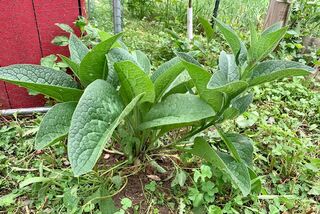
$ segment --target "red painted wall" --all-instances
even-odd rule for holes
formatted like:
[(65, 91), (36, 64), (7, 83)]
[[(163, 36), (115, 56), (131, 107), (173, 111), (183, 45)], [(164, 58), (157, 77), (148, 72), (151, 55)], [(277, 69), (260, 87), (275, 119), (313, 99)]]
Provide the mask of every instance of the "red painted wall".
[[(57, 23), (66, 23), (73, 27), (73, 23), (79, 15), (84, 15), (85, 11), (84, 6), (84, 0), (0, 0), (0, 21), (1, 25), (0, 32), (0, 38), (1, 42), (0, 49), (0, 66), (5, 66), (13, 64), (20, 64), (24, 63), (31, 64), (39, 64), (41, 57), (56, 53), (61, 53), (65, 55), (69, 55), (67, 47), (59, 47), (50, 43), (55, 36), (66, 34), (54, 24)], [(25, 89), (6, 83), (0, 81), (0, 109), (13, 108), (34, 107), (41, 106), (46, 102), (42, 96), (29, 96), (26, 89)]]

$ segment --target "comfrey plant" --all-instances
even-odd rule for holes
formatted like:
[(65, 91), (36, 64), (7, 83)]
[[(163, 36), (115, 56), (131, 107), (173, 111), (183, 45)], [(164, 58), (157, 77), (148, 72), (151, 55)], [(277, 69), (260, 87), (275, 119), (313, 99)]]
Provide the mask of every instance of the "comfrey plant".
[[(295, 62), (273, 60), (262, 61), (277, 45), (287, 30), (274, 25), (261, 34), (252, 33), (249, 50), (231, 28), (217, 20), (218, 27), (232, 49), (232, 55), (222, 51), (219, 60), (219, 68), (213, 75), (202, 67), (190, 54), (178, 53), (176, 57), (160, 66), (154, 73), (150, 74), (150, 63), (146, 55), (139, 51), (129, 53), (119, 39), (121, 35), (109, 36), (104, 34), (103, 41), (90, 50), (73, 33), (70, 38), (69, 45), (71, 57), (60, 56), (74, 73), (74, 79), (66, 73), (35, 65), (14, 65), (0, 68), (0, 79), (24, 87), (34, 90), (54, 99), (58, 102), (44, 117), (36, 137), (35, 149), (42, 149), (68, 136), (68, 155), (74, 175), (79, 176), (91, 171), (98, 161), (105, 147), (118, 147), (127, 158), (125, 164), (133, 163), (135, 159), (144, 160), (146, 155), (164, 148), (174, 148), (197, 155), (225, 173), (241, 191), (244, 195), (248, 195), (252, 189), (252, 184), (257, 177), (252, 170), (252, 157), (253, 149), (250, 139), (237, 133), (225, 133), (219, 126), (226, 120), (233, 119), (245, 112), (253, 98), (253, 94), (247, 92), (251, 87), (284, 77), (310, 74), (314, 69)], [(216, 128), (227, 149), (222, 149), (200, 137), (192, 138), (212, 125)], [(169, 132), (186, 126), (185, 133), (173, 142), (164, 143), (160, 140)]]

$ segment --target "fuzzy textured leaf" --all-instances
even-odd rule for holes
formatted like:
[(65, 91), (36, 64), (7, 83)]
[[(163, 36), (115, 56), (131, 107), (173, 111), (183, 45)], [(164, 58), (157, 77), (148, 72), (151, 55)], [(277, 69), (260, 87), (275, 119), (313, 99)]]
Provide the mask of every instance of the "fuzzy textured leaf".
[(225, 39), (229, 44), (231, 48), (234, 55), (237, 56), (241, 48), (241, 41), (239, 37), (235, 31), (230, 27), (217, 19), (215, 19), (216, 22), (219, 29), (223, 35)]
[[(100, 38), (100, 39), (102, 42), (112, 37), (113, 36), (114, 36), (113, 34), (103, 31), (99, 30), (98, 34)], [(119, 40), (113, 44), (112, 48), (122, 48), (127, 50), (127, 48), (124, 44), (124, 43)]]
[(89, 84), (97, 79), (106, 79), (108, 74), (108, 70), (107, 61), (106, 55), (111, 48), (122, 34), (118, 34), (100, 43), (93, 48), (83, 59), (80, 64), (79, 77), (82, 83), (86, 85), (90, 85)]
[(244, 96), (238, 97), (237, 97), (231, 100), (231, 107), (230, 107), (224, 111), (223, 116), (223, 117), (225, 120), (229, 119), (233, 119), (244, 113), (248, 108), (251, 103), (252, 103), (253, 99), (253, 93), (250, 93)]
[(270, 33), (274, 32), (282, 28), (282, 23), (280, 22), (278, 22), (274, 24), (269, 27), (262, 32), (262, 36), (263, 36)]
[(232, 154), (233, 158), (235, 158), (236, 161), (241, 162), (241, 159), (239, 154), (233, 143), (231, 141), (226, 135), (220, 128), (217, 128), (217, 130), (220, 136), (226, 145), (231, 154)]
[(210, 81), (210, 88), (219, 87), (223, 86), (234, 81), (236, 81), (240, 79), (240, 75), (235, 59), (234, 55), (227, 54), (227, 53), (223, 51), (220, 53), (219, 62), (219, 70), (214, 73)]
[(108, 82), (101, 80), (96, 80), (87, 87), (77, 106), (72, 118), (68, 141), (68, 155), (71, 165), (72, 170), (75, 176), (79, 176), (88, 172), (92, 169), (100, 157), (104, 147), (110, 139), (115, 129), (119, 124), (131, 111), (135, 106), (141, 97), (141, 95), (135, 97), (123, 111), (123, 105), (117, 92)]
[(228, 107), (223, 113), (223, 119), (226, 120), (230, 120), (236, 118), (239, 114), (239, 110), (233, 107)]
[(73, 61), (77, 63), (77, 64), (81, 64), (80, 63), (85, 56), (86, 56), (89, 51), (89, 50), (86, 46), (77, 36), (72, 33), (71, 33), (69, 41), (69, 48), (71, 61)]
[(180, 58), (180, 60), (188, 62), (194, 64), (198, 66), (203, 66), (193, 57), (194, 56), (190, 54), (192, 53), (179, 52), (174, 53)]
[(199, 19), (199, 21), (203, 27), (204, 30), (208, 41), (209, 42), (213, 39), (214, 35), (214, 30), (211, 25), (209, 21), (206, 19), (202, 17), (198, 17)]
[(119, 83), (118, 80), (118, 76), (116, 70), (115, 72), (114, 64), (121, 61), (130, 61), (138, 65), (134, 56), (133, 56), (128, 52), (129, 51), (122, 48), (112, 48), (107, 55), (108, 67), (109, 72), (108, 73), (108, 82), (113, 83), (111, 84), (115, 87), (117, 87)]
[(194, 95), (188, 94), (174, 94), (169, 96), (163, 101), (157, 104), (151, 108), (149, 112), (145, 115), (144, 122), (140, 125), (140, 129), (144, 129), (163, 126), (172, 125), (183, 125), (188, 124), (199, 121), (203, 119), (213, 117), (215, 113), (210, 106), (199, 97)]
[(151, 69), (151, 63), (149, 59), (146, 54), (139, 50), (137, 50), (132, 53), (132, 54), (135, 58), (137, 62), (140, 66), (147, 74), (150, 73)]
[(225, 164), (226, 166), (226, 170), (225, 170), (229, 175), (234, 184), (239, 188), (242, 193), (243, 196), (247, 196), (251, 191), (251, 180), (249, 172), (249, 169), (244, 162), (237, 162), (233, 157), (228, 154), (220, 152), (218, 152), (218, 154), (221, 159)]
[(253, 99), (253, 93), (250, 93), (246, 95), (238, 98), (235, 98), (231, 103), (233, 108), (237, 109), (239, 113), (238, 114), (240, 115), (244, 113), (248, 108), (251, 103), (252, 103)]
[(174, 60), (175, 63), (169, 64), (171, 65), (167, 67), (167, 69), (162, 72), (161, 73), (154, 82), (155, 91), (156, 97), (156, 101), (160, 100), (162, 96), (170, 86), (172, 83), (185, 68), (184, 69), (183, 63), (179, 60)]
[(154, 83), (158, 77), (162, 75), (161, 74), (165, 72), (171, 68), (172, 67), (178, 64), (180, 61), (179, 57), (175, 57), (170, 60), (160, 65), (157, 70), (152, 73), (151, 78), (151, 79)]
[(217, 81), (213, 81), (212, 82), (213, 78), (209, 81), (208, 85), (208, 89), (209, 89), (220, 92), (226, 94), (229, 100), (230, 100), (237, 96), (243, 92), (247, 89), (249, 85), (247, 82), (243, 81), (237, 81), (229, 83), (226, 84), (222, 86), (214, 85), (216, 82)]
[(168, 96), (172, 94), (179, 93), (185, 93), (192, 90), (193, 86), (193, 83), (189, 74), (185, 69), (184, 71), (177, 76), (170, 85), (165, 91), (164, 94), (161, 99), (163, 99)]
[(251, 167), (253, 163), (253, 144), (252, 140), (242, 135), (234, 133), (227, 133), (226, 132), (225, 137), (233, 145), (236, 150), (237, 153), (241, 160), (242, 160), (246, 163), (248, 167)]
[(225, 77), (226, 82), (232, 82), (240, 79), (240, 75), (235, 59), (234, 55), (230, 54), (225, 53), (227, 52), (222, 51), (220, 54), (219, 61), (219, 67), (220, 71), (222, 71)]
[(162, 99), (164, 99), (170, 95), (175, 94), (184, 94), (188, 92), (192, 91), (192, 89), (194, 86), (193, 81), (191, 80), (183, 82), (180, 82), (182, 83), (176, 85), (172, 87), (170, 86), (163, 96)]
[(250, 177), (248, 169), (244, 163), (238, 162), (233, 158), (229, 155), (219, 152), (215, 151), (204, 139), (200, 138), (196, 138), (194, 143), (194, 147), (190, 151), (191, 153), (200, 157), (211, 163), (219, 169), (229, 175), (231, 179), (238, 187), (241, 191), (244, 196), (246, 196), (250, 193), (251, 189)]
[(212, 90), (207, 88), (207, 85), (212, 75), (208, 72), (202, 68), (198, 66), (191, 63), (185, 62), (184, 61), (184, 65), (193, 81), (196, 88), (201, 98), (207, 102), (214, 110), (215, 112), (219, 112), (224, 104), (224, 94), (218, 91)]
[(40, 125), (39, 130), (36, 136), (35, 143), (35, 149), (40, 150), (58, 141), (67, 135), (69, 131), (72, 116), (78, 102), (64, 102), (66, 103), (61, 103), (54, 106), (47, 112)]
[(115, 64), (115, 68), (118, 75), (119, 80), (121, 84), (120, 92), (123, 99), (126, 103), (128, 103), (135, 97), (142, 93), (144, 93), (144, 97), (140, 100), (140, 104), (146, 102), (148, 102), (153, 103), (155, 99), (155, 91), (154, 86), (152, 82), (145, 72), (138, 66), (132, 62), (130, 61), (124, 61), (116, 63)]
[(84, 91), (78, 89), (78, 84), (67, 74), (63, 72), (57, 71), (53, 69), (41, 66), (35, 65), (22, 64), (20, 65), (14, 65), (0, 68), (0, 80), (3, 80), (38, 92), (53, 98), (59, 101), (78, 101)]
[[(199, 63), (192, 58), (192, 56), (194, 56), (198, 54), (198, 52), (196, 51), (190, 51), (190, 52), (182, 54), (177, 53), (178, 56), (173, 58), (170, 60), (160, 65), (156, 71), (152, 73), (151, 78), (151, 79), (154, 83), (158, 77), (163, 73), (165, 72), (173, 66), (177, 65), (181, 60), (184, 61), (194, 64), (194, 63), (198, 65)], [(189, 62), (189, 60), (192, 60), (194, 62)], [(189, 57), (187, 56), (186, 55), (186, 54), (190, 56)], [(200, 64), (199, 66), (201, 66)], [(191, 59), (190, 58), (191, 56)]]
[(287, 30), (287, 28), (281, 28), (281, 29), (262, 35), (255, 41), (251, 44), (251, 46), (248, 51), (248, 60), (250, 65), (253, 65), (258, 62), (265, 57), (276, 48), (278, 44), (285, 34)]
[(69, 25), (61, 23), (57, 23), (54, 25), (58, 26), (58, 27), (66, 32), (70, 33), (74, 33), (74, 31)]
[(272, 81), (278, 79), (287, 77), (292, 76), (302, 76), (311, 74), (314, 70), (313, 68), (302, 64), (297, 62), (284, 61), (276, 60), (272, 60), (270, 61), (266, 61), (261, 63), (255, 67), (252, 71), (251, 75), (251, 79), (249, 82), (250, 86), (252, 86)]

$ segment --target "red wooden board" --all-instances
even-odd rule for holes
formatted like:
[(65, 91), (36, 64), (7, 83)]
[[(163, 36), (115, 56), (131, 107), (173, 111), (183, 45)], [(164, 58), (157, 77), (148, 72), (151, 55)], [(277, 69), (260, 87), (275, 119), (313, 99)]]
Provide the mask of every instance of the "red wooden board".
[[(61, 53), (65, 55), (69, 55), (67, 47), (58, 47), (50, 43), (56, 35), (64, 35), (63, 31), (53, 24), (58, 23), (66, 23), (73, 27), (73, 23), (79, 15), (84, 15), (84, 0), (0, 0), (0, 6), (1, 10), (0, 15), (1, 25), (0, 32), (0, 36), (2, 43), (0, 46), (0, 66), (5, 66), (13, 64), (20, 64), (24, 63), (31, 64), (39, 64), (41, 57), (56, 53)], [(26, 89), (21, 88), (8, 83), (0, 82), (0, 109), (12, 108), (33, 107), (42, 106), (45, 102), (42, 96), (29, 96)]]

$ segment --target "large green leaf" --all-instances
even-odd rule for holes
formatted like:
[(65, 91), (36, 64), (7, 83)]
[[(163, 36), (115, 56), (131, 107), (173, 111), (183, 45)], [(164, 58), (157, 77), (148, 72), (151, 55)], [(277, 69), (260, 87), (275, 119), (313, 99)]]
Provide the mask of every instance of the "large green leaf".
[(222, 71), (225, 76), (225, 78), (226, 82), (230, 82), (235, 81), (240, 79), (240, 75), (235, 59), (234, 55), (230, 54), (225, 53), (227, 52), (222, 51), (220, 54), (219, 61), (219, 67), (220, 71)]
[(116, 71), (115, 70), (114, 65), (116, 62), (125, 61), (130, 61), (138, 65), (137, 61), (136, 63), (136, 58), (129, 53), (128, 50), (126, 50), (122, 48), (112, 48), (107, 55), (108, 65), (109, 70), (108, 77), (108, 82), (112, 83), (113, 86), (116, 87), (118, 86), (118, 76)]
[(121, 61), (123, 62), (119, 62), (115, 63), (115, 68), (117, 72), (121, 85), (120, 91), (123, 99), (126, 103), (130, 102), (133, 98), (142, 93), (144, 93), (144, 97), (140, 100), (140, 104), (146, 102), (148, 102), (153, 103), (155, 99), (155, 91), (154, 86), (152, 82), (145, 72), (139, 67), (137, 65), (130, 61)]
[(89, 50), (86, 46), (77, 36), (72, 33), (71, 33), (69, 41), (69, 48), (71, 61), (78, 63), (76, 64), (80, 64), (80, 63), (85, 56), (86, 56), (89, 51)]
[(225, 133), (224, 136), (224, 138), (228, 140), (230, 144), (232, 144), (234, 149), (235, 149), (237, 154), (240, 159), (246, 163), (248, 167), (252, 167), (253, 157), (253, 144), (252, 140), (242, 135), (234, 133)]
[(189, 74), (185, 69), (183, 72), (178, 75), (166, 90), (164, 93), (164, 94), (161, 99), (165, 99), (165, 97), (169, 96), (169, 95), (177, 93), (181, 93), (192, 92), (193, 84), (193, 83)]
[(251, 103), (252, 103), (253, 99), (253, 93), (250, 93), (246, 95), (241, 97), (238, 97), (231, 101), (231, 103), (232, 107), (238, 110), (239, 114), (240, 115), (244, 113), (248, 108)]
[(278, 22), (274, 24), (269, 27), (262, 32), (262, 36), (263, 36), (276, 31), (282, 28), (282, 22)]
[(219, 29), (230, 46), (234, 55), (237, 56), (240, 51), (241, 47), (241, 41), (239, 37), (235, 31), (229, 26), (225, 24), (217, 19), (215, 19), (217, 25)]
[(219, 61), (219, 70), (213, 74), (213, 75), (210, 81), (210, 86), (211, 88), (220, 87), (225, 85), (231, 82), (236, 81), (240, 79), (240, 75), (235, 59), (234, 55), (228, 54), (225, 52), (223, 50), (220, 54)]
[[(188, 92), (192, 92), (192, 89), (194, 86), (193, 81), (191, 80), (183, 82), (181, 82), (181, 83), (177, 85), (172, 88), (168, 88), (167, 92), (163, 95), (162, 99), (164, 99), (170, 95), (175, 94), (184, 94)], [(192, 94), (194, 93), (190, 93)]]
[(249, 22), (250, 34), (250, 45), (255, 44), (257, 43), (258, 37), (259, 36), (256, 28), (256, 24), (255, 22), (251, 22), (250, 24)]
[(256, 173), (250, 168), (248, 168), (251, 180), (251, 192), (255, 194), (260, 194), (262, 189), (262, 183), (260, 177), (258, 177)]
[(243, 196), (247, 196), (251, 191), (251, 180), (249, 172), (249, 168), (247, 167), (245, 163), (236, 161), (233, 157), (228, 154), (220, 152), (218, 152), (218, 154), (221, 159), (225, 164), (227, 168), (226, 167), (226, 171), (229, 175), (234, 184), (239, 188), (242, 193)]
[(184, 69), (183, 63), (179, 60), (173, 60), (174, 63), (170, 63), (170, 66), (166, 66), (166, 70), (165, 70), (162, 72), (161, 73), (154, 82), (155, 91), (156, 97), (156, 101), (160, 100), (168, 88), (172, 83), (185, 68)]
[(209, 43), (214, 37), (214, 30), (211, 25), (209, 21), (206, 19), (202, 17), (198, 17), (199, 19), (199, 21), (203, 27), (204, 30), (208, 41)]
[(107, 79), (108, 72), (108, 68), (106, 55), (113, 45), (118, 39), (122, 34), (118, 34), (100, 43), (93, 48), (83, 59), (80, 64), (79, 77), (82, 83), (86, 85), (87, 85), (96, 80), (97, 79)]
[(47, 112), (40, 125), (39, 130), (36, 136), (35, 143), (35, 149), (40, 150), (62, 139), (68, 134), (71, 122), (72, 116), (78, 102), (64, 102), (66, 103), (61, 103), (54, 106)]
[(14, 65), (0, 68), (0, 79), (23, 87), (28, 88), (53, 98), (59, 101), (78, 101), (84, 91), (78, 89), (77, 83), (67, 74), (63, 72), (57, 71), (53, 69), (41, 66), (35, 65), (31, 65), (24, 64), (20, 65)]
[[(102, 42), (112, 37), (113, 36), (115, 35), (112, 34), (101, 30), (100, 29), (98, 33), (100, 38), (100, 39)], [(119, 40), (117, 42), (116, 41), (112, 47), (113, 48), (123, 48), (127, 50), (127, 48), (124, 44), (124, 43)]]
[(233, 157), (239, 162), (245, 161), (243, 162), (246, 163), (248, 167), (252, 167), (253, 153), (253, 145), (252, 140), (246, 137), (239, 134), (233, 133), (224, 133), (222, 129), (218, 128), (217, 129), (219, 134), (224, 142), (227, 146)]
[(244, 96), (237, 97), (232, 100), (231, 101), (231, 106), (225, 110), (223, 114), (223, 118), (226, 120), (231, 119), (233, 119), (244, 113), (252, 102), (253, 100), (253, 95), (254, 94), (250, 93)]
[(112, 37), (113, 35), (113, 34), (100, 30), (99, 29), (98, 35), (99, 33), (99, 37), (101, 41), (104, 41)]
[(226, 145), (228, 149), (231, 153), (233, 157), (236, 161), (241, 162), (241, 160), (240, 155), (239, 155), (237, 150), (234, 145), (231, 141), (226, 135), (223, 131), (222, 129), (218, 128), (217, 129), (217, 130), (222, 139)]
[(219, 112), (222, 108), (224, 104), (224, 94), (218, 91), (212, 90), (207, 88), (207, 85), (212, 75), (208, 72), (202, 68), (194, 64), (183, 61), (184, 65), (187, 70), (188, 70), (189, 74), (192, 79), (197, 90), (201, 98), (207, 102), (214, 110), (215, 112)]
[(158, 77), (162, 75), (161, 74), (165, 72), (171, 68), (172, 67), (178, 64), (181, 60), (180, 61), (179, 57), (175, 57), (170, 60), (160, 65), (158, 69), (152, 73), (151, 79), (154, 83)]
[(195, 95), (187, 94), (174, 94), (169, 96), (163, 101), (157, 104), (151, 108), (149, 112), (145, 115), (144, 122), (140, 125), (140, 129), (144, 129), (163, 126), (172, 125), (180, 125), (182, 126), (208, 118), (213, 117), (215, 113), (210, 106), (199, 97)]
[(194, 57), (192, 54), (192, 52), (187, 53), (183, 52), (176, 52), (175, 54), (183, 61), (184, 61), (194, 64), (198, 66), (202, 66)]
[(265, 57), (276, 48), (278, 44), (285, 34), (287, 30), (287, 28), (281, 28), (281, 29), (262, 35), (251, 44), (251, 46), (248, 51), (248, 55), (249, 67), (250, 67), (258, 62)]
[(272, 60), (270, 61), (266, 61), (261, 63), (255, 67), (254, 68), (251, 73), (251, 78), (249, 82), (250, 86), (252, 86), (260, 84), (282, 78), (292, 76), (302, 76), (307, 75), (313, 72), (314, 70), (313, 68), (309, 67), (297, 62), (284, 61), (276, 60)]
[(137, 62), (140, 66), (145, 72), (146, 73), (150, 73), (151, 69), (151, 63), (149, 59), (146, 54), (139, 50), (137, 50), (132, 53), (132, 54), (135, 58)]
[(235, 118), (239, 115), (239, 110), (233, 107), (228, 107), (225, 111), (224, 109), (223, 116), (223, 120), (231, 120)]
[(244, 196), (246, 196), (250, 193), (251, 189), (250, 176), (247, 168), (245, 164), (241, 162), (237, 162), (234, 158), (226, 154), (219, 152), (215, 151), (204, 139), (200, 138), (196, 138), (194, 143), (194, 147), (190, 151), (191, 153), (200, 157), (209, 162), (215, 166), (222, 171), (229, 175), (234, 184), (239, 188)]
[(103, 80), (96, 80), (87, 87), (77, 106), (72, 118), (68, 141), (68, 155), (71, 165), (72, 170), (75, 176), (79, 176), (88, 172), (92, 169), (100, 157), (104, 147), (110, 139), (115, 129), (119, 124), (131, 111), (135, 106), (141, 97), (141, 95), (134, 98), (123, 111), (123, 105), (117, 91), (107, 82)]
[(239, 64), (241, 66), (245, 64), (247, 60), (248, 56), (248, 51), (244, 43), (242, 41), (240, 44), (240, 48), (241, 47), (238, 55), (236, 55), (236, 60), (238, 65)]
[(222, 86), (219, 86), (212, 84), (216, 82), (217, 81), (213, 81), (212, 82), (213, 78), (209, 81), (208, 85), (208, 89), (209, 89), (220, 92), (226, 94), (228, 99), (231, 100), (243, 92), (247, 89), (249, 85), (247, 82), (243, 81), (236, 81), (229, 83), (226, 84)]
[(184, 61), (201, 66), (194, 58), (193, 60), (192, 56), (194, 56), (199, 52), (193, 51), (192, 51), (188, 53), (177, 53), (178, 56), (173, 58), (170, 60), (160, 65), (158, 69), (154, 72), (152, 74), (151, 79), (154, 83), (158, 77), (162, 75), (161, 74), (167, 71), (171, 68), (175, 66), (182, 61), (181, 60), (181, 59)]
[(244, 96), (238, 97), (237, 97), (231, 100), (231, 106), (225, 110), (223, 114), (223, 118), (226, 120), (231, 119), (233, 119), (240, 115), (244, 113), (252, 102), (253, 100), (253, 95), (254, 94), (250, 93)]

